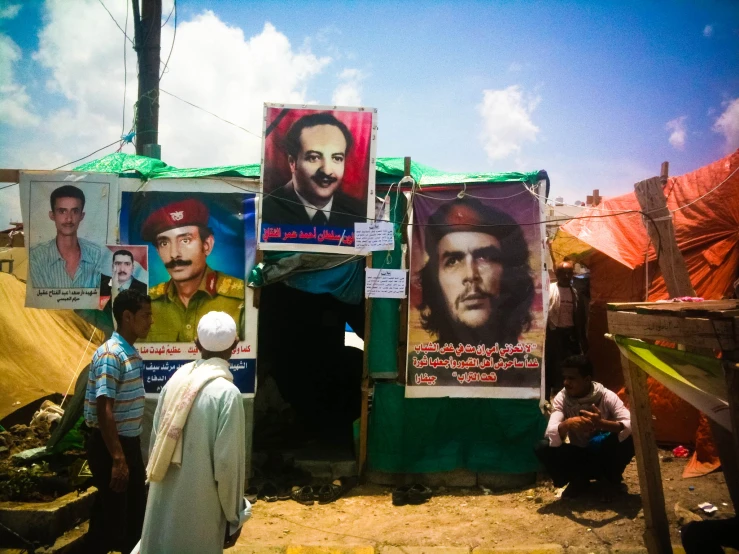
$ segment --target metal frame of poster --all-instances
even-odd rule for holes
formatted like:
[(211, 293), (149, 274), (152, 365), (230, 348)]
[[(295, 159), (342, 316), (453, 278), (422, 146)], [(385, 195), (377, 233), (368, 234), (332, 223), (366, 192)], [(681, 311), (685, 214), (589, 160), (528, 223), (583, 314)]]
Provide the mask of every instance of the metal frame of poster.
[(530, 192), (524, 183), (474, 184), (461, 193), (459, 185), (435, 187), (413, 198), (413, 225), (410, 240), (410, 270), (407, 362), (405, 396), (409, 398), (436, 397), (540, 398), (543, 394), (544, 344), (546, 329), (548, 277), (545, 261), (544, 201)]
[[(264, 113), (259, 234), (259, 250), (302, 251), (357, 254), (354, 245), (354, 223), (374, 218), (375, 208), (375, 165), (377, 112), (375, 108), (277, 104), (265, 103)], [(299, 149), (305, 140), (310, 140), (309, 150), (303, 152)], [(321, 221), (316, 224), (316, 214)]]
[[(245, 397), (253, 397), (256, 391), (256, 350), (258, 314), (253, 302), (253, 291), (245, 285), (256, 258), (256, 201), (258, 188), (253, 180), (223, 178), (213, 179), (160, 179), (149, 181), (142, 187), (140, 179), (120, 179), (120, 242), (147, 245), (149, 253), (149, 292), (152, 297), (153, 326), (147, 338), (137, 342), (136, 346), (144, 361), (144, 385), (147, 393), (158, 393), (174, 372), (184, 364), (200, 357), (194, 342), (198, 318), (212, 310), (230, 312), (239, 326), (240, 340), (233, 352), (230, 365), (235, 384)], [(185, 307), (179, 297), (181, 292), (185, 295), (188, 277), (198, 272), (202, 275), (199, 288)]]
[[(115, 241), (116, 215), (115, 202), (118, 196), (118, 176), (114, 174), (58, 171), (21, 171), (19, 180), (21, 207), (29, 266), (26, 290), (26, 307), (49, 309), (98, 309), (102, 268), (109, 268), (112, 257), (105, 244)], [(72, 277), (66, 273), (68, 252), (80, 255), (76, 272)], [(55, 194), (54, 211), (50, 206), (51, 194)]]

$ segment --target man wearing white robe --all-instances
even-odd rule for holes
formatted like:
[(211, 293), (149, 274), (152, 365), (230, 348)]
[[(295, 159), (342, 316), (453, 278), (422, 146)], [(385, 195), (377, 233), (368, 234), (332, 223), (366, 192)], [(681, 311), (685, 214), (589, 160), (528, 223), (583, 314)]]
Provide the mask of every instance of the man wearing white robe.
[(245, 477), (245, 419), (241, 394), (232, 381), (228, 360), (238, 339), (234, 319), (222, 312), (211, 312), (202, 317), (198, 325), (196, 343), (203, 359), (183, 366), (172, 377), (162, 390), (153, 421), (150, 457), (146, 472), (150, 485), (140, 550), (141, 554), (178, 553), (215, 554), (234, 544), (240, 533), (242, 524), (250, 517), (251, 506), (243, 496)]

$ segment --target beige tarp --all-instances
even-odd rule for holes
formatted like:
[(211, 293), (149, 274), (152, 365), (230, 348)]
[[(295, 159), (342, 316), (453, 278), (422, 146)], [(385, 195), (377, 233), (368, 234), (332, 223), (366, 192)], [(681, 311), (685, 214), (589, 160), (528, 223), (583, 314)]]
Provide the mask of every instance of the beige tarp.
[[(24, 307), (26, 291), (25, 284), (13, 275), (0, 272), (0, 420), (17, 409), (37, 399), (56, 392), (64, 394), (81, 369), (88, 364), (94, 351), (104, 340), (104, 334), (84, 321), (72, 311), (41, 310)], [(26, 264), (21, 262), (19, 269)]]

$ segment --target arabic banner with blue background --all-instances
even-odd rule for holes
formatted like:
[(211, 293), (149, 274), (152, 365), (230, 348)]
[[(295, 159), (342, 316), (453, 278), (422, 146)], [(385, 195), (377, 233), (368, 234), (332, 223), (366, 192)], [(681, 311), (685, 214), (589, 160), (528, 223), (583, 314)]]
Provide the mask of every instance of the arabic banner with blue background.
[(252, 306), (246, 302), (247, 292), (245, 278), (254, 266), (256, 246), (256, 221), (254, 193), (223, 193), (146, 191), (121, 193), (120, 237), (121, 243), (147, 245), (149, 252), (149, 293), (152, 298), (153, 325), (148, 336), (136, 345), (145, 362), (144, 381), (146, 392), (158, 393), (171, 375), (182, 365), (200, 357), (194, 343), (199, 318), (211, 311), (222, 311), (230, 314), (237, 323), (240, 341), (231, 357), (231, 368), (235, 383), (243, 394), (254, 394), (256, 384), (256, 330), (247, 327), (249, 321), (256, 322), (256, 317), (245, 316)]

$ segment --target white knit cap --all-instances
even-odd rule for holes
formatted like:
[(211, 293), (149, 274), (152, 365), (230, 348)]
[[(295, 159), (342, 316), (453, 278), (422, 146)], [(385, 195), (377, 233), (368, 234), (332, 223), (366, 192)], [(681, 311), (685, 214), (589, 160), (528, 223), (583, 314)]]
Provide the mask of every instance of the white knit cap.
[(198, 323), (197, 332), (197, 337), (202, 348), (211, 352), (221, 352), (230, 348), (236, 339), (237, 335), (236, 324), (233, 318), (228, 313), (212, 311), (203, 316)]

